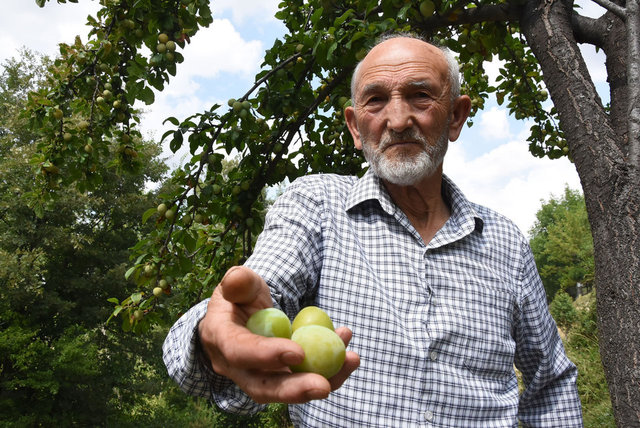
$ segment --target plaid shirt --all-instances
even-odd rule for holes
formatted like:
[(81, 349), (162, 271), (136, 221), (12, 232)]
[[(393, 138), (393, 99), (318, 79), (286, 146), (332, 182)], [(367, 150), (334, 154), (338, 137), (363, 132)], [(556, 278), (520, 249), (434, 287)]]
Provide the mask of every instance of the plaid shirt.
[[(331, 174), (310, 176), (296, 180), (269, 210), (264, 230), (247, 265), (260, 274), (271, 287), (274, 304), (293, 317), (302, 307), (314, 303), (327, 311), (337, 326), (349, 326), (354, 332), (349, 348), (359, 354), (362, 364), (341, 387), (326, 399), (288, 407), (295, 427), (516, 427), (519, 420), (531, 427), (582, 427), (581, 408), (576, 386), (577, 369), (567, 358), (555, 324), (548, 311), (545, 294), (527, 241), (509, 220), (483, 207), (471, 203), (445, 175), (442, 192), (451, 207), (451, 217), (426, 246), (403, 212), (396, 207), (378, 178), (368, 171), (362, 179)], [(164, 344), (164, 359), (170, 374), (187, 393), (213, 398), (224, 410), (247, 413), (261, 409), (230, 381), (214, 373), (203, 362), (198, 349), (196, 327), (206, 311), (206, 300), (189, 311), (172, 328)], [(522, 372), (526, 388), (520, 396), (514, 365)]]

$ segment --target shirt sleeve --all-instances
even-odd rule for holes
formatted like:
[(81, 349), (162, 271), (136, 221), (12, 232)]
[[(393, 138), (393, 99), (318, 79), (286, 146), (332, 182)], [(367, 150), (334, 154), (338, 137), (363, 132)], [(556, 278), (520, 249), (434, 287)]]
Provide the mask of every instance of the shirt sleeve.
[(215, 373), (212, 369), (200, 346), (197, 332), (198, 324), (207, 312), (208, 298), (193, 307), (178, 319), (169, 332), (163, 344), (163, 359), (169, 375), (185, 393), (206, 398), (214, 401), (223, 410), (239, 414), (252, 414), (261, 410), (265, 407), (256, 403), (230, 380)]
[(538, 274), (533, 256), (528, 244), (523, 244), (522, 291), (516, 333), (516, 348), (515, 365), (522, 372), (525, 388), (520, 398), (519, 411), (519, 418), (526, 427), (547, 427), (551, 426), (576, 427), (583, 427), (581, 405), (577, 389), (577, 368), (567, 357), (555, 323), (549, 312), (543, 285)]
[[(245, 264), (256, 272), (269, 284), (275, 306), (285, 310), (290, 316), (298, 311), (300, 305), (317, 281), (321, 251), (318, 237), (321, 225), (319, 204), (314, 196), (315, 186), (299, 179), (290, 186), (269, 211), (263, 231), (259, 238), (254, 252)], [(198, 323), (206, 314), (208, 299), (189, 309), (170, 329), (163, 346), (163, 358), (171, 378), (188, 394), (213, 399), (222, 410), (238, 414), (252, 414), (266, 407), (256, 403), (228, 378), (216, 374), (211, 368), (199, 345), (197, 331)]]

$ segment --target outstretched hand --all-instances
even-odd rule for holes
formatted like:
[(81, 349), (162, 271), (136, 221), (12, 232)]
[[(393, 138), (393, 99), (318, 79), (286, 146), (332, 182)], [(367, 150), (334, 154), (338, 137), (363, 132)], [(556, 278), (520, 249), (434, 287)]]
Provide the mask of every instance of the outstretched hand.
[[(208, 305), (207, 313), (198, 326), (200, 342), (215, 372), (230, 379), (254, 400), (259, 403), (279, 402), (293, 404), (327, 397), (331, 391), (339, 388), (348, 377), (359, 365), (359, 356), (351, 351), (347, 351), (344, 364), (340, 372), (328, 380), (320, 375), (312, 373), (292, 373), (288, 366), (302, 363), (305, 354), (298, 344), (288, 339), (264, 337), (251, 333), (245, 326), (248, 319), (255, 311), (273, 306), (268, 286), (261, 277), (249, 268), (238, 266), (230, 269), (216, 288)], [(335, 330), (347, 346), (353, 334), (344, 326)]]

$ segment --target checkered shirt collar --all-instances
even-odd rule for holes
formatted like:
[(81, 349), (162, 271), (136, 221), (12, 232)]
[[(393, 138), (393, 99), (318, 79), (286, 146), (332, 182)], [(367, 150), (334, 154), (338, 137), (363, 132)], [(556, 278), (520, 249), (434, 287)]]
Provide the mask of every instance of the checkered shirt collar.
[[(449, 204), (451, 208), (451, 216), (447, 224), (447, 229), (455, 235), (462, 236), (466, 235), (474, 231), (482, 234), (484, 222), (473, 206), (466, 198), (462, 192), (453, 182), (450, 178), (443, 174), (443, 194), (445, 199)], [(356, 183), (351, 190), (346, 202), (345, 210), (348, 211), (367, 201), (376, 200), (384, 211), (391, 216), (395, 215), (398, 209), (380, 179), (369, 169)]]

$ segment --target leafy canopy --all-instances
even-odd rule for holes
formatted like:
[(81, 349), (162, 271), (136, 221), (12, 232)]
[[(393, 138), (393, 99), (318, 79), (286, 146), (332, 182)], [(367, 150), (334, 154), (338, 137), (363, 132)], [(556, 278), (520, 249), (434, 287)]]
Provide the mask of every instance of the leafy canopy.
[[(249, 256), (254, 237), (260, 232), (265, 205), (263, 189), (311, 172), (362, 174), (364, 160), (358, 156), (343, 122), (342, 111), (349, 102), (349, 80), (353, 69), (375, 39), (388, 32), (414, 32), (454, 50), (460, 58), (464, 92), (471, 96), (474, 113), (483, 106), (488, 94), (494, 93), (500, 105), (505, 103), (516, 118), (534, 120), (529, 141), (532, 154), (554, 158), (566, 155), (567, 148), (558, 126), (555, 110), (547, 111), (541, 105), (547, 98), (538, 64), (508, 13), (518, 7), (519, 1), (378, 0), (297, 0), (282, 2), (276, 15), (289, 31), (267, 51), (253, 86), (224, 105), (194, 114), (181, 122), (172, 116), (165, 120), (174, 127), (163, 135), (174, 152), (187, 145), (192, 158), (173, 174), (172, 182), (143, 216), (143, 222), (154, 221), (155, 229), (140, 239), (127, 277), (136, 281), (140, 290), (123, 299), (114, 299), (115, 315), (125, 313), (137, 324), (145, 325), (159, 297), (151, 293), (154, 288), (168, 290), (174, 297), (161, 318), (168, 319), (208, 294), (229, 266)], [(101, 0), (102, 9), (87, 20), (90, 27), (88, 43), (60, 44), (60, 55), (51, 66), (51, 87), (31, 93), (25, 114), (41, 135), (32, 161), (41, 190), (32, 194), (31, 205), (40, 210), (55, 197), (54, 188), (75, 186), (82, 191), (94, 189), (107, 170), (136, 171), (145, 161), (135, 140), (139, 137), (137, 104), (153, 104), (153, 89), (161, 90), (179, 70), (185, 44), (212, 21), (210, 0)], [(502, 60), (496, 85), (490, 85), (483, 64), (495, 58)], [(238, 155), (237, 165), (225, 169), (224, 161)], [(41, 7), (46, 0), (36, 0)]]

